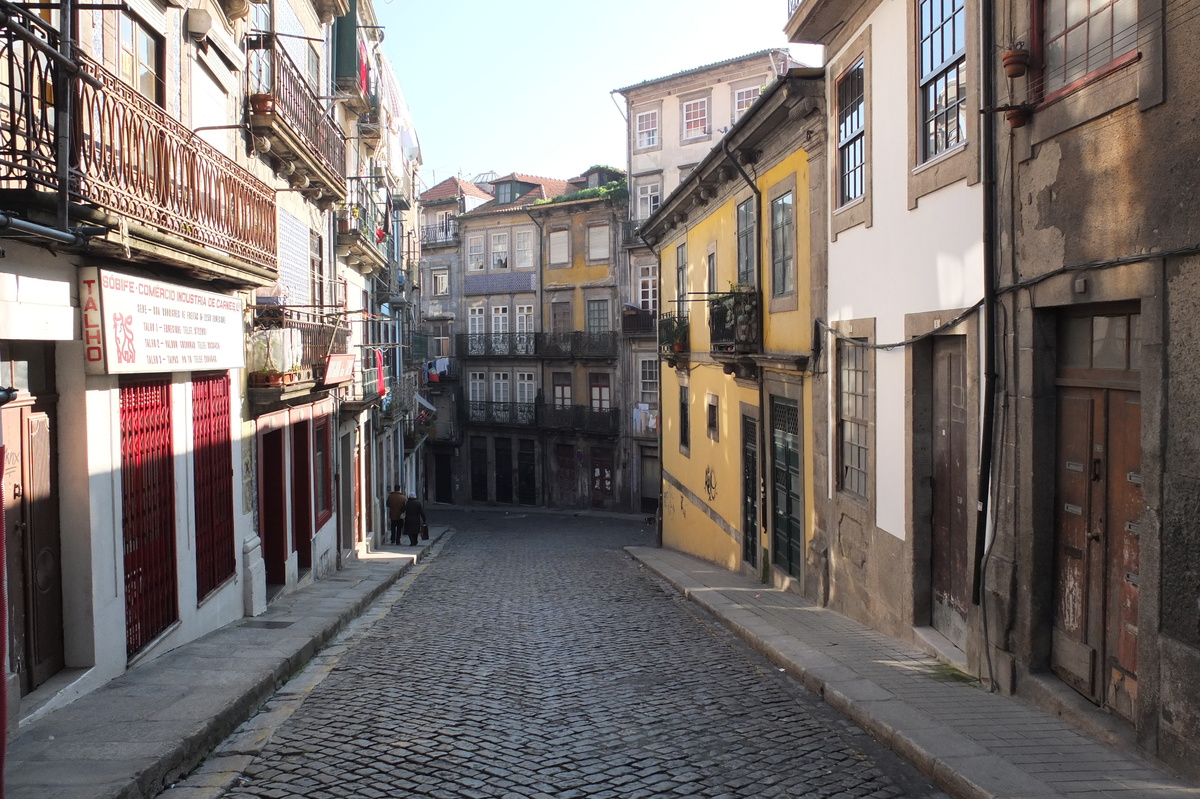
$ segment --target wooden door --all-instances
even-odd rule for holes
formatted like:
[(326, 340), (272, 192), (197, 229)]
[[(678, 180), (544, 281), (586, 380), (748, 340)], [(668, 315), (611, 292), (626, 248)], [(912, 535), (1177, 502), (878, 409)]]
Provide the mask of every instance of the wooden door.
[(965, 650), (967, 636), (966, 615), (971, 599), (971, 577), (968, 554), (969, 546), (967, 480), (967, 427), (965, 351), (965, 336), (938, 336), (934, 341), (932, 400), (933, 418), (932, 441), (933, 474), (932, 487), (931, 598), (931, 625), (958, 647)]
[(598, 508), (610, 508), (615, 495), (614, 476), (614, 454), (611, 449), (595, 447), (591, 449), (591, 506)]
[(260, 532), (267, 585), (284, 585), (286, 581), (286, 564), (288, 556), (288, 527), (286, 493), (286, 467), (283, 430), (271, 430), (262, 436), (262, 452), (260, 500)]
[(759, 530), (758, 499), (759, 488), (757, 442), (757, 419), (742, 415), (742, 557), (745, 564), (753, 567), (757, 566)]

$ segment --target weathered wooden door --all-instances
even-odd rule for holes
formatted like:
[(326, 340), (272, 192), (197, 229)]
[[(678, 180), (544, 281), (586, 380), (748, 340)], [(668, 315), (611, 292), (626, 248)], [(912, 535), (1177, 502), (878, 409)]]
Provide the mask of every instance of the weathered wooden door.
[(10, 620), (9, 627), (10, 665), (19, 678), (22, 694), (28, 693), (59, 671), (64, 666), (61, 554), (57, 495), (54, 480), (54, 449), (51, 414), (28, 407), (13, 407), (3, 411), (4, 439), (6, 443), (3, 484), (6, 492), (4, 521), (8, 560)]
[(965, 336), (939, 336), (934, 341), (932, 401), (933, 419), (932, 440), (933, 478), (932, 484), (931, 613), (932, 626), (958, 647), (965, 649), (967, 633), (966, 614), (970, 601), (971, 581), (968, 552), (969, 539), (966, 454), (967, 450), (967, 425), (965, 351)]
[(800, 464), (800, 422), (798, 402), (774, 396), (771, 403), (772, 426), (772, 562), (787, 574), (798, 579), (802, 576), (804, 554), (803, 507)]
[(1139, 317), (1136, 313), (1099, 315), (1066, 320), (1060, 345), (1065, 365), (1060, 368), (1057, 407), (1058, 430), (1056, 476), (1055, 600), (1052, 666), (1062, 679), (1091, 700), (1130, 720), (1137, 704), (1137, 654), (1140, 540), (1140, 517), (1143, 510), (1140, 433), (1141, 419), (1137, 374), (1140, 355)]
[(757, 441), (757, 420), (747, 416), (742, 416), (742, 533), (743, 537), (742, 556), (745, 564), (752, 567), (757, 567), (758, 542), (759, 536), (758, 495), (759, 491)]
[(260, 532), (267, 585), (286, 585), (286, 564), (288, 556), (288, 524), (286, 494), (286, 464), (284, 448), (284, 433), (282, 429), (266, 432), (262, 437), (262, 462), (260, 470)]
[(598, 508), (610, 508), (615, 495), (614, 460), (614, 453), (610, 448), (593, 447), (591, 451), (591, 506)]

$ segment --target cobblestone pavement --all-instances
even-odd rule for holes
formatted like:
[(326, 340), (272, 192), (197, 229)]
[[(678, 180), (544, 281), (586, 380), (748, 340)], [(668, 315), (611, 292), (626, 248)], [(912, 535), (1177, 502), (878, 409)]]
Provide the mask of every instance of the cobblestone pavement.
[(229, 799), (256, 797), (593, 797), (942, 797), (913, 768), (876, 743), (631, 560), (620, 547), (652, 543), (650, 526), (623, 518), (440, 510), (435, 521), (456, 528), (374, 624), (364, 627), (311, 690), (262, 741), (261, 751), (241, 769), (241, 785), (224, 795)]

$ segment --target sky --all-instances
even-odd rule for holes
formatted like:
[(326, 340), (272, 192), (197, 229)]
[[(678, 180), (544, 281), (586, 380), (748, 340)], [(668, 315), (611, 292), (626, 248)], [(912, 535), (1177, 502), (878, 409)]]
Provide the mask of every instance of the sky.
[(374, 0), (376, 13), (386, 32), (383, 46), (405, 94), (420, 141), (423, 163), (420, 172), (422, 190), (455, 175), (469, 179), (491, 170), (501, 176), (513, 172), (560, 179), (575, 177), (594, 164), (626, 167), (624, 101), (611, 90), (773, 47), (789, 47), (794, 57), (813, 59), (812, 52), (788, 43), (782, 31), (787, 19), (787, 0), (508, 0)]

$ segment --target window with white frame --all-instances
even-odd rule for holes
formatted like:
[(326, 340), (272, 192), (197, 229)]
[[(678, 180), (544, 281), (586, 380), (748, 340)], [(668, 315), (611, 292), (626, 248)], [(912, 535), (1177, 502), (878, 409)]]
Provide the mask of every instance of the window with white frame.
[(703, 137), (709, 134), (708, 103), (708, 97), (683, 102), (681, 109), (681, 115), (683, 123), (683, 136), (685, 140)]
[(503, 205), (512, 203), (516, 199), (515, 195), (514, 184), (510, 182), (496, 184), (496, 201), (497, 205)]
[(535, 402), (536, 396), (536, 391), (535, 376), (534, 372), (516, 372), (516, 402), (527, 404), (531, 404)]
[(485, 249), (484, 237), (480, 235), (473, 236), (468, 236), (467, 245), (467, 265), (469, 270), (476, 271), (484, 269)]
[(716, 252), (712, 251), (707, 254), (707, 291), (714, 294), (717, 290), (717, 259)]
[(509, 238), (508, 233), (495, 233), (491, 234), (490, 263), (492, 269), (507, 269), (509, 256)]
[(1049, 94), (1072, 84), (1111, 63), (1115, 60), (1138, 49), (1138, 0), (1050, 0), (1041, 4), (1044, 37), (1043, 42), (1043, 93)]
[(610, 251), (610, 226), (606, 224), (598, 224), (587, 227), (588, 260), (593, 261), (608, 260)]
[(639, 113), (635, 116), (636, 136), (636, 148), (640, 149), (656, 147), (659, 145), (659, 134), (658, 113), (656, 109)]
[(128, 13), (122, 11), (118, 15), (118, 46), (119, 50), (118, 73), (122, 80), (150, 101), (160, 105), (163, 101), (162, 80), (163, 69), (162, 46), (158, 37), (150, 28)]
[(838, 203), (840, 207), (863, 196), (865, 188), (865, 62), (860, 58), (842, 77), (837, 84)]
[[(929, 160), (965, 141), (966, 133), (966, 21), (965, 0), (920, 0), (918, 12), (920, 28), (920, 92), (919, 119), (921, 126), (921, 160)], [(1072, 7), (1085, 6), (1089, 0), (1071, 0), (1067, 5)]]
[(433, 295), (441, 296), (449, 294), (449, 276), (447, 270), (435, 270), (431, 272), (432, 282), (432, 291)]
[(568, 372), (552, 372), (553, 401), (555, 408), (564, 408), (569, 407), (572, 403), (572, 375)]
[(659, 362), (657, 358), (643, 358), (640, 362), (640, 387), (639, 402), (655, 407), (658, 401), (659, 387)]
[(637, 187), (636, 210), (638, 220), (646, 220), (659, 209), (661, 198), (661, 184), (657, 181), (640, 183)]
[(762, 87), (756, 85), (755, 87), (743, 88), (738, 89), (734, 92), (733, 105), (733, 122), (737, 122), (745, 112), (762, 93)]
[(516, 333), (527, 333), (534, 332), (533, 323), (533, 305), (529, 304), (516, 306)]
[(565, 229), (551, 231), (549, 234), (549, 263), (551, 266), (560, 265), (565, 265), (569, 263), (570, 255), (569, 236), (571, 231)]
[(607, 410), (611, 408), (611, 380), (610, 375), (603, 373), (589, 373), (589, 386), (592, 411)]
[(737, 234), (737, 282), (742, 285), (750, 285), (755, 283), (755, 262), (756, 232), (754, 199), (750, 198), (737, 205), (736, 212)]
[(658, 314), (658, 287), (657, 276), (658, 268), (656, 263), (644, 263), (637, 268), (639, 273), (638, 280), (638, 303), (641, 308), (653, 314)]
[(450, 340), (450, 323), (432, 323), (432, 335), (430, 356), (435, 357), (442, 357), (451, 355)]
[(719, 398), (713, 394), (708, 394), (706, 400), (706, 430), (709, 438), (715, 441), (719, 441)]
[(470, 372), (468, 384), (469, 390), (469, 400), (472, 402), (484, 402), (487, 400), (486, 393), (486, 376), (484, 372)]
[(485, 309), (482, 307), (470, 307), (468, 314), (468, 334), (481, 334), (485, 332), (484, 328), (485, 324)]
[(611, 329), (609, 311), (609, 302), (607, 299), (587, 300), (587, 331), (592, 333), (599, 332), (606, 332)]
[(515, 268), (521, 268), (530, 267), (534, 266), (534, 236), (533, 231), (517, 231), (515, 235)]
[(497, 306), (492, 308), (492, 333), (503, 334), (509, 332), (509, 308), (506, 306)]
[(509, 373), (505, 371), (503, 372), (494, 372), (492, 375), (492, 401), (499, 403), (506, 403), (510, 401), (510, 380)]
[(793, 201), (793, 194), (789, 191), (772, 201), (771, 208), (772, 277), (773, 281), (772, 290), (775, 295), (787, 294), (795, 290), (794, 254), (795, 250), (795, 231)]

